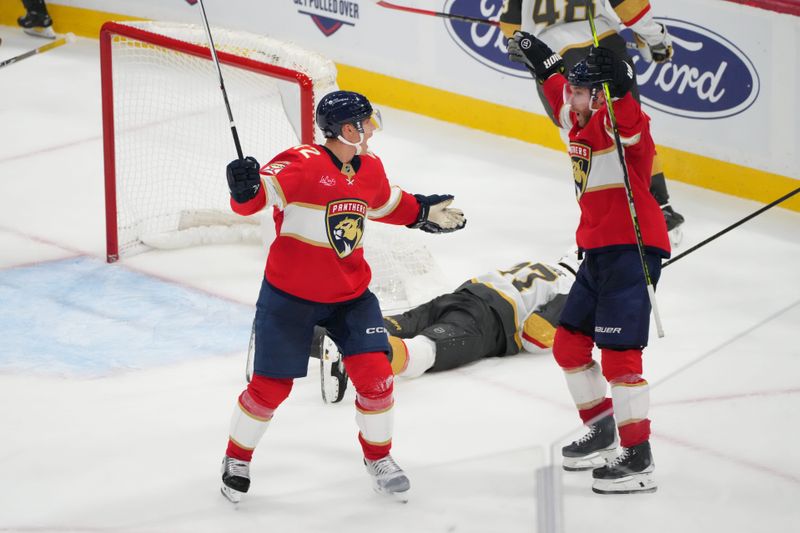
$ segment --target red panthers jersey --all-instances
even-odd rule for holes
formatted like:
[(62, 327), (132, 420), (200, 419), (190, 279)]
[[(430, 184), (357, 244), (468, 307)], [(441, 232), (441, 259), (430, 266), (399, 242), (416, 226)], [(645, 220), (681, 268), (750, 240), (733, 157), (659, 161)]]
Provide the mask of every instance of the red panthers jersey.
[(341, 302), (355, 298), (366, 290), (371, 278), (371, 271), (364, 258), (362, 245), (365, 217), (385, 223), (407, 225), (415, 222), (420, 206), (414, 197), (395, 186), (390, 186), (380, 159), (371, 153), (358, 156), (350, 163), (341, 163), (321, 145), (301, 145), (282, 152), (261, 168), (262, 186), (255, 198), (240, 204), (231, 199), (231, 207), (237, 214), (250, 215), (272, 204), (277, 235), (269, 250), (265, 272), (266, 280), (276, 288), (306, 300), (325, 303)]
[[(569, 130), (569, 154), (571, 158), (577, 198), (581, 209), (581, 217), (576, 236), (578, 247), (588, 251), (605, 251), (635, 247), (637, 241), (624, 185), (623, 169), (618, 154), (606, 105), (595, 112), (585, 127), (581, 128), (569, 105), (565, 105), (563, 89), (568, 80), (558, 73), (550, 77), (543, 85), (544, 92), (561, 127)], [(649, 191), (652, 166), (655, 148), (649, 129), (649, 119), (629, 92), (613, 103), (638, 219), (644, 244), (647, 251), (668, 257), (670, 253), (670, 244), (664, 217), (657, 202)]]

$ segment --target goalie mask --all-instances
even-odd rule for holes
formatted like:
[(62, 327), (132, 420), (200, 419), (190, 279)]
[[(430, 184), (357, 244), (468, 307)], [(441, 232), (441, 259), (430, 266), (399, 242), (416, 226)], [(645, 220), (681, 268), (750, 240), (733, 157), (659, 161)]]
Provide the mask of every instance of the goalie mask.
[[(336, 139), (357, 149), (358, 154), (361, 150), (361, 144), (364, 139), (364, 130), (363, 123), (370, 120), (376, 131), (382, 129), (382, 122), (380, 112), (374, 108), (366, 97), (358, 93), (349, 91), (334, 91), (324, 96), (318, 104), (316, 112), (316, 122), (326, 138)], [(342, 130), (345, 124), (352, 124), (360, 134), (360, 139), (358, 143), (348, 142), (342, 135)]]

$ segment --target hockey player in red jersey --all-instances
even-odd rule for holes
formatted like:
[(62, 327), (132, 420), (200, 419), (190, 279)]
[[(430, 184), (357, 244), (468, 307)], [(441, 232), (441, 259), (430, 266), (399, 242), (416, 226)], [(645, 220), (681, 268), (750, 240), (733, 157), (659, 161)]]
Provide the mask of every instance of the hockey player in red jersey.
[[(565, 373), (567, 383), (582, 420), (589, 426), (589, 434), (563, 448), (564, 467), (570, 471), (595, 467), (593, 490), (599, 493), (653, 492), (657, 487), (652, 477), (654, 466), (649, 441), (650, 432), (648, 383), (642, 376), (642, 351), (648, 340), (650, 303), (625, 188), (622, 164), (616, 148), (602, 83), (608, 82), (644, 247), (644, 256), (654, 285), (659, 279), (662, 259), (670, 256), (670, 246), (665, 222), (657, 203), (648, 190), (654, 150), (648, 119), (630, 93), (634, 74), (630, 65), (607, 48), (594, 48), (563, 77), (563, 60), (534, 35), (518, 31), (509, 43), (510, 59), (525, 63), (541, 86), (561, 127), (569, 131), (569, 151), (581, 215), (576, 242), (586, 255), (562, 312), (553, 347), (554, 357)], [(616, 454), (616, 434), (613, 417), (607, 414), (613, 407), (623, 452), (605, 466), (604, 461)], [(601, 350), (601, 367), (591, 357), (595, 343)], [(606, 396), (606, 380), (611, 384), (611, 399)]]
[[(523, 262), (508, 269), (491, 271), (466, 281), (451, 293), (444, 294), (401, 314), (384, 317), (384, 323), (391, 348), (388, 355), (395, 375), (410, 378), (417, 377), (426, 372), (437, 372), (453, 369), (487, 357), (510, 356), (523, 350), (529, 353), (544, 353), (550, 351), (560, 315), (579, 265), (577, 249), (573, 249), (553, 263)], [(312, 346), (312, 356), (320, 358), (323, 400), (334, 404), (343, 398), (347, 384), (347, 375), (341, 363), (338, 347), (324, 335), (325, 331), (319, 328)]]
[(452, 195), (415, 196), (389, 184), (380, 159), (368, 150), (368, 141), (380, 125), (380, 115), (362, 94), (339, 90), (323, 97), (317, 108), (316, 122), (327, 138), (324, 145), (300, 145), (282, 152), (261, 168), (253, 157), (232, 161), (226, 169), (233, 211), (246, 216), (272, 205), (277, 235), (270, 248), (255, 317), (254, 377), (239, 397), (231, 423), (230, 436), (222, 468), (222, 493), (236, 503), (250, 487), (249, 466), (254, 450), (279, 405), (289, 396), (294, 379), (307, 375), (309, 350), (315, 326), (324, 326), (344, 351), (344, 364), (357, 390), (356, 415), (364, 461), (376, 491), (406, 500), (411, 483), (390, 454), (393, 422), (393, 373), (385, 354), (389, 348), (377, 299), (368, 289), (371, 273), (364, 258), (362, 244), (366, 218), (390, 224), (405, 225), (432, 233), (451, 232), (465, 227), (463, 212), (449, 207)]
[[(523, 30), (534, 35), (562, 56), (566, 72), (587, 55), (593, 38), (588, 20), (589, 12), (584, 5), (566, 5), (561, 9), (554, 8), (553, 2), (543, 2), (531, 0), (506, 0), (500, 18), (501, 29), (506, 37), (511, 38), (516, 30)], [(633, 60), (629, 55), (625, 40), (618, 32), (619, 24), (617, 18), (634, 32), (641, 56), (646, 61), (660, 63), (669, 61), (673, 54), (672, 41), (666, 27), (654, 20), (649, 0), (610, 0), (611, 14), (606, 8), (604, 2), (595, 2), (594, 14), (600, 46), (609, 48), (633, 66)], [(684, 217), (675, 211), (670, 204), (668, 191), (660, 159), (656, 153), (651, 174), (650, 190), (660, 205), (673, 243), (678, 244), (681, 240)], [(557, 118), (540, 84), (538, 88), (540, 98), (550, 118), (558, 125)], [(630, 90), (635, 99), (639, 100), (638, 88), (634, 82)]]

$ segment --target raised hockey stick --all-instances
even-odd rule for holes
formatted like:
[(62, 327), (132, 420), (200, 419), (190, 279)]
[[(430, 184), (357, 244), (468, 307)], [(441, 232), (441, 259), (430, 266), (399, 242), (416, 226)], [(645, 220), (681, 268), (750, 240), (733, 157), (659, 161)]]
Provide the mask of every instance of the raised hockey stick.
[[(637, 214), (635, 207), (633, 194), (621, 140), (613, 107), (608, 82), (603, 82), (603, 88), (607, 105), (608, 113), (612, 128), (618, 156), (622, 167), (624, 184), (630, 213), (636, 237), (638, 251), (646, 283), (657, 331), (658, 337), (665, 337), (656, 301), (654, 288), (644, 254), (644, 246)], [(587, 4), (588, 17), (595, 47), (600, 46), (594, 22), (594, 15), (592, 6)]]
[(734, 223), (685, 251), (662, 264), (662, 268), (666, 267), (712, 241), (762, 213), (792, 197), (800, 191), (800, 186), (794, 190), (766, 205), (749, 215)]
[(230, 125), (231, 131), (239, 159), (243, 159), (244, 157), (234, 119), (232, 113), (227, 93), (225, 86), (220, 64), (214, 44), (203, 2), (203, 0), (185, 0), (191, 5), (195, 5), (199, 1), (205, 30), (208, 41), (211, 54), (218, 73), (220, 87), (223, 97)]
[(75, 42), (76, 38), (73, 33), (67, 33), (66, 35), (53, 41), (34, 49), (19, 55), (0, 62), (0, 68), (8, 66), (38, 54), (43, 53), (66, 44)]
[(378, 6), (390, 9), (412, 13), (438, 17), (454, 20), (472, 23), (494, 26), (499, 26), (500, 22), (476, 17), (466, 16), (430, 10), (411, 7), (399, 5), (381, 0), (375, 1)]

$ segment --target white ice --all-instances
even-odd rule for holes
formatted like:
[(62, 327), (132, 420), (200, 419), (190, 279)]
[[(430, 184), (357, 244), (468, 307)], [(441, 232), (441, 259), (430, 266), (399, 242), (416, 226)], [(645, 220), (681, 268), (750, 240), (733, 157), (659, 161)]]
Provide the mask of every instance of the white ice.
[[(219, 494), (219, 463), (226, 444), (230, 413), (243, 386), (245, 337), (240, 350), (162, 366), (150, 365), (91, 378), (8, 371), (0, 374), (0, 531), (216, 532), (220, 531), (387, 532), (531, 532), (536, 530), (535, 469), (549, 462), (552, 451), (581, 432), (560, 370), (550, 356), (523, 355), (480, 362), (458, 370), (398, 383), (394, 456), (412, 478), (412, 498), (405, 506), (374, 495), (360, 460), (351, 390), (342, 405), (322, 405), (315, 365), (280, 409), (254, 457), (251, 491), (236, 508)], [(657, 296), (667, 336), (650, 340), (644, 368), (652, 387), (653, 445), (659, 491), (651, 495), (605, 497), (591, 493), (589, 473), (563, 475), (564, 519), (566, 532), (743, 532), (796, 530), (800, 514), (800, 452), (797, 447), (800, 400), (800, 353), (795, 335), (800, 319), (798, 213), (775, 208), (665, 269)], [(104, 259), (103, 170), (98, 42), (83, 40), (0, 70), (0, 266), (4, 271), (76, 256)], [(415, 235), (431, 249), (452, 288), (472, 275), (525, 260), (556, 260), (571, 242), (577, 219), (568, 159), (562, 153), (384, 108), (385, 128), (373, 142), (393, 181), (414, 193), (453, 193), (470, 220), (466, 231), (444, 236)], [(127, 269), (253, 307), (266, 252), (254, 246), (228, 245), (141, 254), (108, 269)], [(674, 207), (686, 216), (684, 249), (760, 207), (757, 203), (673, 182), (669, 183)], [(81, 330), (81, 323), (64, 323), (57, 304), (44, 300), (30, 320), (11, 333), (21, 361), (31, 332), (49, 327)], [(0, 28), (2, 59), (42, 44), (12, 28)], [(0, 340), (0, 354), (8, 355), (9, 338)], [(15, 313), (2, 302), (2, 317)], [(110, 311), (121, 302), (105, 301)]]

